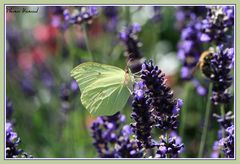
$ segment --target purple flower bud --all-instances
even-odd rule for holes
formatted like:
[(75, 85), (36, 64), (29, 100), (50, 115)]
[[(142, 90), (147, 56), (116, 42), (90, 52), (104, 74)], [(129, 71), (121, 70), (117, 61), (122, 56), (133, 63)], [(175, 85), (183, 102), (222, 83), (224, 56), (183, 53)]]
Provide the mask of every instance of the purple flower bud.
[(229, 127), (226, 129), (226, 133), (227, 131), (230, 135), (234, 134), (234, 126), (233, 125)]
[(124, 126), (123, 127), (122, 132), (123, 136), (124, 136), (127, 137), (125, 136), (129, 137), (132, 133), (131, 126), (127, 125), (126, 125)]
[(177, 99), (177, 104), (178, 108), (182, 108), (183, 104), (183, 100), (181, 99)]
[(130, 151), (131, 156), (132, 155), (136, 154), (136, 150), (131, 150), (133, 151)]
[(107, 126), (108, 129), (113, 129), (114, 128), (114, 124), (112, 123), (108, 123)]
[(92, 15), (97, 15), (98, 13), (97, 7), (95, 6), (89, 6), (88, 10), (91, 16)]
[(187, 79), (188, 78), (190, 73), (189, 68), (185, 67), (182, 67), (181, 72), (181, 76), (183, 79)]
[(137, 23), (133, 23), (132, 25), (132, 29), (133, 33), (137, 33), (141, 31), (141, 26)]
[(131, 129), (129, 125), (127, 125), (123, 126), (122, 130), (119, 130), (121, 126), (125, 119), (125, 116), (121, 115), (119, 112), (112, 116), (103, 116), (97, 117), (97, 118), (93, 123), (91, 127), (92, 132), (92, 136), (94, 140), (93, 144), (97, 150), (99, 157), (104, 158), (140, 158), (144, 155), (142, 150), (138, 148), (136, 140), (131, 139)]
[(168, 151), (167, 150), (166, 146), (161, 146), (160, 145), (159, 150), (162, 154), (164, 154)]
[(207, 91), (206, 88), (205, 88), (202, 86), (198, 86), (197, 89), (197, 93), (202, 96), (206, 95)]
[(120, 120), (120, 122), (125, 122), (126, 118), (124, 115), (121, 115)]
[(135, 93), (137, 99), (139, 100), (139, 99), (143, 98), (144, 95), (144, 91), (142, 90), (136, 90)]
[(200, 38), (201, 41), (204, 42), (208, 42), (212, 39), (206, 34), (202, 34)]
[(120, 32), (119, 36), (121, 40), (122, 40), (126, 41), (127, 39), (127, 35), (125, 31), (121, 31), (123, 32)]
[(70, 86), (72, 91), (75, 92), (77, 92), (79, 89), (77, 82), (74, 80), (71, 81), (71, 86)]

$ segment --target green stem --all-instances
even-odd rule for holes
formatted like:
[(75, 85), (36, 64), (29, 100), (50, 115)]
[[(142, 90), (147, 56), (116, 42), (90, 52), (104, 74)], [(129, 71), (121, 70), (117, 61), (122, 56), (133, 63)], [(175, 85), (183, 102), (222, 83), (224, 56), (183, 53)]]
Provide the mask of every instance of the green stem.
[[(187, 109), (187, 105), (185, 102), (183, 108), (181, 111), (181, 123), (179, 129), (179, 133), (183, 141), (184, 141), (184, 132), (186, 123)], [(185, 89), (186, 93), (185, 91), (186, 94), (184, 96), (184, 100), (188, 100), (189, 94), (190, 92), (191, 94), (191, 84), (187, 84), (186, 83), (184, 91)]]
[(128, 6), (125, 7), (126, 11), (126, 16), (125, 14), (126, 22), (126, 26), (130, 26), (129, 25), (131, 22), (130, 7)]
[[(224, 118), (225, 113), (224, 104), (221, 104), (221, 117)], [(225, 138), (225, 130), (222, 126), (222, 138)]]
[(94, 61), (94, 57), (92, 53), (90, 48), (89, 43), (88, 37), (86, 24), (85, 24), (82, 26), (83, 28), (84, 37), (86, 46), (88, 52), (91, 57), (91, 60)]
[[(166, 142), (168, 146), (169, 140), (169, 135), (167, 130), (165, 136), (166, 138)], [(166, 156), (167, 159), (169, 157), (167, 153)]]
[(204, 157), (203, 156), (204, 146), (205, 148), (207, 134), (209, 121), (210, 117), (211, 109), (211, 100), (210, 98), (212, 90), (212, 84), (210, 81), (208, 92), (207, 102), (205, 114), (205, 118), (204, 122), (203, 131), (201, 138), (201, 140), (198, 156), (200, 158)]

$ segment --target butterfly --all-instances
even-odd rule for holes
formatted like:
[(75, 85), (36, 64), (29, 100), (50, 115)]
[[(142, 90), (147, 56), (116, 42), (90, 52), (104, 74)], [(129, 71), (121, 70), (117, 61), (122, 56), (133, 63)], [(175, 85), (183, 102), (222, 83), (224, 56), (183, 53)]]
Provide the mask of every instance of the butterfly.
[(126, 104), (128, 99), (131, 94), (131, 90), (133, 85), (134, 78), (130, 71), (130, 70), (125, 71), (117, 67), (109, 65), (92, 62), (87, 62), (81, 64), (76, 67), (71, 71), (71, 75), (77, 82), (81, 92), (81, 97), (80, 99), (83, 105), (91, 115), (98, 116), (108, 115), (112, 115), (124, 108), (125, 104)]

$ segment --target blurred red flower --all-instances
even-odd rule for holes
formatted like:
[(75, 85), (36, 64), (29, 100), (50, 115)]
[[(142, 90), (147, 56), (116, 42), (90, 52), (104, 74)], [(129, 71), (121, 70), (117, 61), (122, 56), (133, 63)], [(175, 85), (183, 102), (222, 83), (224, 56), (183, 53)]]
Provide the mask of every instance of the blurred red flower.
[(32, 55), (34, 62), (35, 63), (40, 65), (41, 64), (46, 60), (47, 56), (47, 55), (43, 48), (39, 46), (35, 47), (32, 49)]
[(23, 50), (21, 50), (18, 56), (18, 65), (21, 70), (22, 68), (22, 71), (30, 71), (32, 69), (33, 63), (32, 55), (29, 51)]

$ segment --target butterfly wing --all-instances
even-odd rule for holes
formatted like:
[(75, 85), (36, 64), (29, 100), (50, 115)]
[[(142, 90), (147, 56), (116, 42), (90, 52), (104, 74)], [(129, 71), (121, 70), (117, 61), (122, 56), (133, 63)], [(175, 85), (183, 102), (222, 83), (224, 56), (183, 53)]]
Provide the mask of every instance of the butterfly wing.
[(130, 92), (128, 88), (125, 83), (125, 72), (120, 68), (108, 65), (91, 62), (87, 62), (79, 65), (71, 71), (71, 75), (75, 78), (79, 86), (82, 93), (81, 97), (81, 101), (84, 107), (93, 115), (112, 115), (123, 108), (127, 101), (130, 95)]

